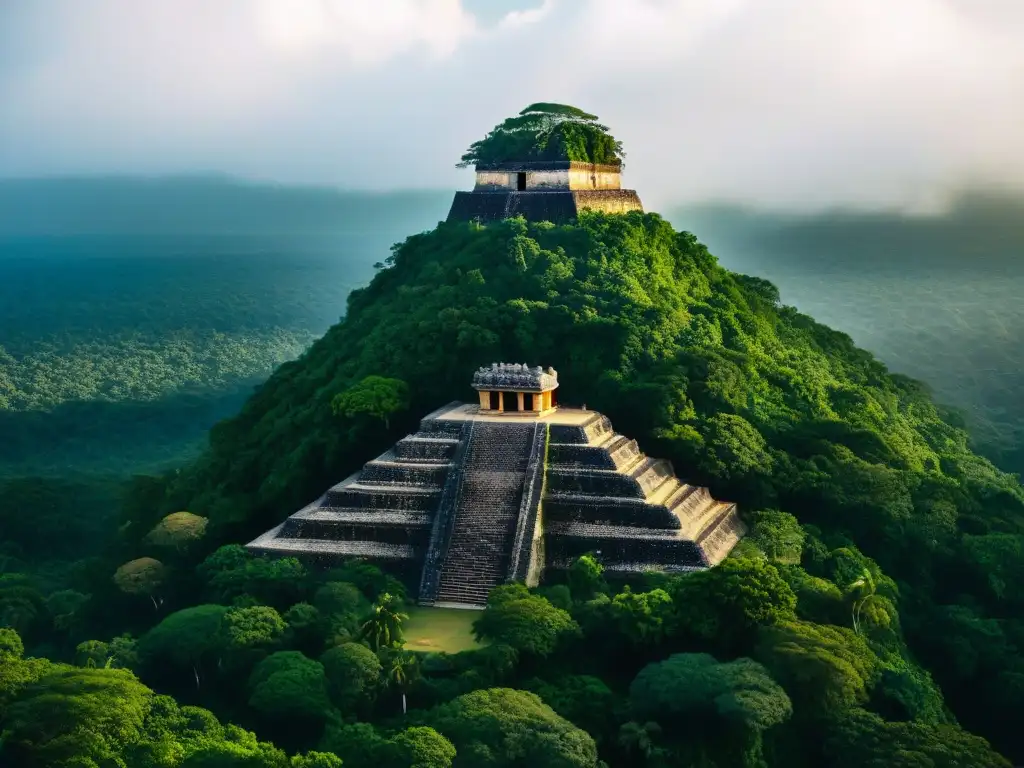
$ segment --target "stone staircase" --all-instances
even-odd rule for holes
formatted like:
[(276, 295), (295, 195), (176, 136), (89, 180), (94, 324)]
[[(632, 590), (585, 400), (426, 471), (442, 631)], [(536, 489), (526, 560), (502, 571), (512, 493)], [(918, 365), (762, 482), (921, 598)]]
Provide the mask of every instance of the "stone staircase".
[(505, 581), (535, 431), (534, 424), (477, 423), (474, 427), (466, 453), (460, 494), (456, 506), (452, 533), (442, 565), (436, 604), (483, 606), (491, 589)]

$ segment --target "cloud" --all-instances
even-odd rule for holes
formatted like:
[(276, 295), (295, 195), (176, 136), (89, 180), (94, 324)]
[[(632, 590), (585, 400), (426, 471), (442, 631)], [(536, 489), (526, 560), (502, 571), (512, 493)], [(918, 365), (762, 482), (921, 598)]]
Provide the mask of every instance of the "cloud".
[(500, 20), (498, 27), (503, 30), (535, 24), (546, 18), (554, 10), (554, 0), (544, 0), (543, 4), (537, 7), (508, 11)]
[(374, 0), (370, 2), (353, 2), (345, 0), (256, 0), (253, 6), (259, 35), (278, 52), (303, 55), (327, 50), (336, 51), (357, 65), (379, 64), (420, 44), (433, 57), (450, 56), (463, 40), (478, 32), (475, 18), (464, 10), (458, 0)]
[(500, 5), (492, 0), (155, 0), (24, 0), (0, 5), (0, 175), (78, 172), (179, 172), (215, 170), (251, 177), (356, 187), (466, 186), (469, 174), (451, 168), (465, 147), (502, 119), (534, 101), (565, 101), (599, 114), (628, 148), (627, 179), (650, 207), (712, 199), (794, 210), (838, 206), (923, 209), (939, 207), (965, 186), (1023, 190), (1024, 171), (1024, 4), (1016, 0), (814, 0), (528, 0)]

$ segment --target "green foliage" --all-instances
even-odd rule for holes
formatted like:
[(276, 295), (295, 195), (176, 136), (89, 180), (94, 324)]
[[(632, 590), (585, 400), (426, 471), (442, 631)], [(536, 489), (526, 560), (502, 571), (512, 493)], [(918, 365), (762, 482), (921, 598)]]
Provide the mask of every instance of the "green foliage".
[(572, 635), (579, 631), (577, 624), (567, 612), (554, 606), (546, 599), (538, 595), (531, 594), (525, 586), (519, 583), (499, 585), (491, 591), (485, 609), (473, 627), (474, 634), (480, 639), (486, 639), (509, 646), (519, 651), (542, 657), (550, 655), (555, 649), (560, 638)]
[[(456, 765), (510, 763), (529, 732), (514, 722), (459, 738), (455, 714), (447, 731), (415, 707), (437, 706), (430, 715), (496, 686), (594, 675), (620, 691), (644, 663), (684, 650), (712, 652), (722, 665), (752, 655), (787, 689), (796, 717), (759, 731), (780, 708), (762, 705), (767, 683), (713, 721), (682, 744), (652, 719), (603, 721), (602, 746), (611, 764), (831, 764), (831, 745), (861, 740), (861, 763), (882, 760), (869, 727), (842, 730), (865, 707), (882, 720), (886, 744), (911, 755), (974, 749), (962, 730), (950, 731), (930, 673), (962, 727), (984, 734), (1015, 759), (1020, 748), (1015, 715), (1024, 705), (1023, 628), (1014, 591), (1024, 500), (1019, 484), (970, 452), (966, 434), (932, 404), (922, 386), (888, 371), (845, 337), (778, 303), (768, 286), (726, 273), (691, 235), (675, 232), (655, 215), (586, 216), (566, 228), (514, 220), (488, 225), (447, 225), (405, 241), (368, 287), (352, 294), (345, 319), (295, 363), (282, 366), (235, 417), (215, 427), (205, 456), (178, 474), (138, 483), (128, 499), (116, 561), (104, 560), (71, 587), (93, 596), (79, 608), (42, 581), (0, 578), (0, 613), (6, 623), (27, 627), (26, 645), (61, 643), (65, 653), (86, 638), (139, 633), (139, 668), (147, 683), (206, 699), (219, 711), (253, 720), (291, 751), (314, 747), (320, 735), (250, 704), (229, 673), (241, 650), (228, 648), (223, 613), (265, 605), (294, 617), (296, 627), (322, 626), (301, 642), (312, 657), (321, 655), (324, 639), (350, 641), (370, 602), (399, 593), (395, 581), (366, 563), (346, 564), (321, 580), (355, 585), (316, 592), (320, 579), (293, 560), (254, 560), (240, 547), (215, 548), (262, 532), (415, 427), (415, 417), (465, 392), (466, 372), (493, 359), (552, 359), (575, 398), (611, 415), (616, 427), (743, 510), (785, 510), (802, 523), (803, 536), (781, 512), (754, 516), (752, 540), (707, 573), (641, 578), (631, 591), (570, 584), (571, 614), (582, 628), (582, 640), (561, 609), (524, 589), (502, 587), (484, 615), (498, 644), (454, 657), (430, 656), (395, 676), (402, 654), (382, 651), (390, 689), (359, 716), (397, 719), (397, 698), (409, 690), (409, 722), (432, 724), (458, 747)], [(109, 576), (119, 563), (148, 554), (143, 537), (167, 514), (185, 508), (210, 520), (196, 551), (174, 559), (174, 576), (158, 594), (170, 611), (206, 598), (236, 605), (184, 621), (174, 612), (147, 634), (159, 611), (127, 611)], [(367, 730), (338, 724), (314, 663), (303, 656), (260, 699), (261, 706), (324, 689), (294, 710), (319, 706), (329, 724), (322, 746), (358, 767), (358, 749), (338, 734), (367, 739)], [(408, 407), (384, 426), (375, 418), (334, 418), (331, 401), (372, 375), (411, 382)], [(364, 764), (387, 763), (394, 738), (369, 726)], [(24, 659), (4, 684), (14, 695), (38, 676)], [(269, 748), (218, 744), (199, 754), (273, 755)], [(273, 642), (293, 653), (299, 636), (286, 631)], [(555, 701), (563, 713), (578, 709), (572, 694)], [(210, 551), (194, 586), (190, 566)], [(55, 627), (56, 616), (71, 616), (66, 628)]]
[(609, 733), (613, 732), (616, 713), (616, 699), (610, 688), (599, 678), (588, 675), (567, 675), (553, 679), (549, 682), (536, 678), (527, 682), (526, 687), (538, 696), (560, 716), (586, 730), (599, 746)]
[(607, 587), (603, 578), (603, 567), (592, 555), (584, 555), (574, 561), (568, 570), (568, 582), (573, 599), (580, 600), (590, 599), (599, 592), (605, 591)]
[(386, 428), (390, 428), (390, 417), (409, 408), (409, 387), (404, 381), (380, 376), (367, 376), (358, 383), (335, 396), (331, 402), (332, 409), (336, 415), (349, 418), (365, 415), (381, 420)]
[(638, 716), (658, 720), (663, 725), (680, 727), (713, 711), (721, 718), (744, 728), (762, 731), (788, 719), (793, 712), (788, 696), (761, 665), (745, 657), (729, 662), (719, 662), (707, 654), (676, 654), (663, 661), (645, 667), (630, 686), (630, 701)]
[(761, 733), (789, 719), (793, 708), (786, 693), (761, 665), (745, 657), (724, 663), (707, 654), (676, 654), (663, 661), (648, 665), (637, 676), (630, 687), (630, 702), (634, 714), (640, 721), (651, 720), (660, 723), (665, 733), (671, 733), (673, 739), (685, 742), (699, 736), (705, 727), (722, 734), (721, 744), (711, 747), (732, 765), (763, 765)]
[[(60, 478), (48, 477), (27, 477), (3, 478), (0, 471), (0, 528), (3, 532), (3, 539), (0, 543), (0, 557), (7, 554), (33, 564), (55, 558), (77, 559), (87, 552), (92, 552), (107, 540), (123, 490), (116, 482), (106, 478), (88, 478), (76, 477), (65, 471)], [(0, 432), (8, 436), (0, 424)]]
[(295, 651), (279, 651), (269, 656), (255, 666), (249, 680), (250, 693), (249, 704), (257, 711), (268, 717), (277, 720), (323, 721), (328, 715), (330, 708), (327, 692), (327, 682), (323, 665)]
[(8, 628), (0, 628), (0, 660), (9, 661), (20, 659), (24, 651), (23, 643), (15, 630)]
[(844, 624), (849, 620), (849, 606), (845, 599), (842, 591), (832, 582), (826, 579), (810, 575), (804, 569), (797, 566), (780, 566), (779, 571), (793, 591), (797, 599), (796, 613), (799, 618), (822, 624)]
[(311, 751), (303, 755), (296, 755), (290, 760), (289, 768), (342, 768), (343, 763), (341, 759), (332, 753), (326, 752), (321, 752)]
[(355, 585), (368, 600), (375, 601), (385, 592), (401, 599), (405, 599), (406, 593), (404, 585), (391, 574), (385, 572), (377, 565), (358, 559), (354, 559), (328, 571), (326, 581), (342, 582)]
[(702, 425), (700, 432), (707, 451), (700, 463), (703, 470), (710, 475), (729, 481), (739, 481), (753, 476), (770, 474), (774, 461), (763, 436), (749, 421), (736, 414), (723, 413), (711, 416)]
[(401, 645), (404, 641), (401, 628), (402, 622), (408, 619), (408, 615), (399, 611), (399, 601), (388, 593), (383, 593), (373, 608), (370, 615), (361, 626), (361, 634), (363, 638), (368, 640), (374, 649), (386, 648), (395, 645)]
[(618, 626), (620, 632), (635, 645), (656, 645), (663, 641), (675, 612), (671, 596), (663, 589), (655, 589), (648, 592), (634, 593), (627, 587), (623, 592), (615, 596), (611, 603), (611, 617)]
[(245, 653), (249, 655), (254, 653), (261, 655), (277, 646), (283, 638), (286, 627), (285, 621), (275, 609), (267, 606), (252, 606), (229, 609), (224, 615), (221, 631), (224, 635), (225, 649), (230, 653), (236, 654)]
[(344, 643), (328, 650), (319, 659), (324, 668), (331, 700), (342, 712), (352, 712), (374, 696), (380, 683), (383, 668), (377, 656), (365, 646), (355, 643)]
[(164, 584), (169, 576), (166, 566), (158, 560), (148, 557), (143, 557), (131, 561), (120, 566), (114, 574), (113, 579), (118, 588), (127, 594), (136, 595), (153, 596)]
[(223, 646), (222, 624), (229, 609), (219, 605), (201, 605), (181, 610), (167, 616), (156, 626), (140, 638), (138, 645), (139, 658), (143, 665), (155, 670), (169, 666), (178, 673), (186, 672), (193, 674), (197, 686), (201, 685), (202, 667), (212, 665), (213, 657)]
[(796, 517), (788, 513), (775, 510), (756, 511), (751, 517), (752, 527), (747, 538), (758, 546), (773, 563), (799, 564), (804, 544), (805, 534)]
[(116, 760), (128, 746), (140, 738), (144, 721), (150, 706), (152, 692), (126, 670), (91, 669), (63, 667), (27, 686), (6, 712), (3, 749), (11, 754), (16, 765), (19, 754), (30, 765), (71, 765), (76, 758), (82, 764), (104, 765)]
[(476, 767), (526, 765), (542, 768), (575, 766), (593, 768), (597, 763), (596, 747), (591, 737), (559, 716), (534, 694), (505, 688), (478, 690), (461, 696), (424, 714), (424, 722), (438, 731), (451, 741), (457, 751), (454, 767), (471, 766)]
[(759, 627), (792, 619), (797, 598), (776, 567), (761, 560), (742, 560), (729, 558), (713, 569), (692, 574), (676, 582), (672, 587), (672, 596), (678, 613), (680, 625), (688, 632), (705, 639), (716, 639), (726, 647), (734, 647), (748, 643)]
[(211, 597), (225, 603), (244, 595), (249, 595), (261, 601), (282, 609), (301, 599), (307, 578), (307, 571), (296, 558), (281, 558), (277, 559), (255, 558), (241, 545), (227, 545), (210, 554), (198, 568), (200, 576), (206, 580)]
[(364, 596), (356, 586), (347, 582), (329, 581), (317, 590), (314, 596), (314, 603), (324, 622), (327, 636), (333, 642), (344, 642), (357, 636), (370, 606)]
[(24, 647), (21, 639), (17, 632), (9, 628), (0, 628), (0, 717), (3, 716), (8, 706), (23, 689), (51, 671), (53, 666), (46, 659), (23, 659)]
[(85, 641), (77, 646), (75, 652), (75, 662), (77, 666), (133, 669), (138, 665), (137, 641), (126, 634), (112, 639), (109, 643), (95, 640)]
[(394, 765), (411, 768), (451, 768), (457, 751), (449, 740), (430, 727), (416, 726), (401, 731), (392, 740), (395, 750)]
[(32, 659), (22, 659), (16, 634), (12, 638), (0, 631), (0, 701), (0, 763), (34, 768), (48, 768), (52, 766), (121, 766), (135, 768), (181, 768), (237, 766), (244, 768), (338, 768), (340, 761), (333, 755), (311, 752), (289, 758), (279, 748), (257, 740), (254, 734), (232, 725), (223, 726), (210, 711), (191, 706), (179, 706), (170, 696), (156, 695), (125, 669), (79, 668)]
[(969, 733), (954, 725), (930, 725), (908, 722), (887, 722), (872, 713), (855, 709), (845, 714), (827, 745), (829, 764), (842, 768), (1009, 768), (1010, 762), (992, 750), (985, 740)]
[(787, 688), (794, 697), (797, 713), (806, 718), (835, 715), (866, 701), (870, 690), (878, 675), (878, 661), (864, 640), (846, 628), (799, 622), (787, 622), (777, 626), (763, 628), (757, 656)]
[[(0, 366), (0, 475), (40, 476), (50, 482), (66, 483), (77, 470), (121, 479), (138, 472), (160, 472), (194, 459), (203, 450), (210, 425), (236, 412), (252, 390), (280, 364), (298, 357), (338, 316), (338, 302), (352, 288), (373, 276), (367, 249), (387, 247), (408, 226), (414, 230), (435, 221), (446, 202), (412, 205), (412, 216), (381, 219), (395, 201), (375, 196), (322, 206), (322, 219), (335, 229), (340, 218), (358, 222), (358, 234), (331, 238), (330, 258), (304, 225), (294, 235), (268, 234), (266, 226), (292, 229), (310, 213), (294, 207), (294, 191), (267, 208), (257, 223), (262, 235), (238, 233), (239, 201), (255, 188), (226, 190), (202, 183), (188, 192), (164, 189), (143, 181), (141, 189), (108, 193), (99, 189), (70, 201), (64, 188), (47, 195), (6, 193), (0, 208), (10, 214), (13, 205), (33, 207), (30, 221), (56, 217), (69, 205), (73, 221), (45, 227), (46, 235), (6, 238), (0, 245), (0, 306), (4, 307)], [(129, 235), (110, 235), (96, 221), (112, 211), (128, 220)], [(182, 203), (203, 208), (181, 231), (170, 233)], [(209, 225), (225, 214), (232, 222), (221, 221), (234, 235), (210, 233)], [(166, 235), (140, 234), (140, 220), (147, 219)], [(369, 235), (365, 210), (368, 202), (375, 225)], [(27, 203), (28, 198), (48, 201), (43, 205)], [(292, 209), (282, 222), (282, 207)]]
[(307, 603), (297, 603), (289, 608), (283, 616), (286, 627), (286, 641), (288, 646), (313, 654), (321, 650), (324, 644), (324, 618), (316, 607)]
[(205, 532), (207, 524), (207, 519), (186, 511), (179, 511), (166, 516), (147, 534), (146, 540), (156, 546), (176, 550), (182, 550), (202, 538)]
[(341, 756), (345, 768), (379, 768), (389, 758), (391, 743), (370, 724), (364, 722), (346, 723), (335, 721), (330, 723), (326, 729), (319, 747)]
[(901, 659), (887, 665), (882, 669), (880, 678), (874, 690), (875, 698), (873, 705), (875, 711), (890, 720), (899, 721), (911, 720), (931, 725), (950, 724), (952, 721), (945, 708), (941, 692), (929, 674), (917, 666)]
[(621, 143), (608, 134), (608, 128), (597, 123), (597, 117), (567, 105), (548, 103), (535, 103), (525, 108), (516, 116), (508, 118), (489, 132), (485, 138), (473, 143), (462, 157), (458, 167), (512, 161), (568, 160), (611, 165), (621, 165), (624, 154)]

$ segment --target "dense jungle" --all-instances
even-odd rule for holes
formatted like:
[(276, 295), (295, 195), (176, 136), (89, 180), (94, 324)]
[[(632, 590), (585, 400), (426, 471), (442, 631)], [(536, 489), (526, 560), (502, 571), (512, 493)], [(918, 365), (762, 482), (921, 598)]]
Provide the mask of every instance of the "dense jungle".
[[(741, 273), (726, 268), (697, 237), (654, 214), (585, 215), (576, 223), (439, 224), (432, 204), (420, 202), (421, 223), (384, 258), (353, 253), (338, 282), (322, 257), (335, 243), (283, 264), (270, 245), (221, 245), (197, 292), (196, 266), (157, 258), (133, 265), (160, 277), (156, 294), (118, 302), (132, 267), (68, 260), (55, 286), (39, 289), (30, 303), (8, 302), (0, 383), (5, 433), (24, 447), (6, 450), (0, 516), (4, 531), (0, 605), (0, 757), (24, 766), (721, 766), (1007, 766), (1023, 759), (1014, 716), (1024, 704), (1023, 607), (1013, 585), (1023, 575), (1024, 499), (1011, 444), (988, 448), (971, 401), (996, 425), (995, 411), (956, 378), (906, 376), (902, 352), (883, 360), (790, 304), (787, 281), (810, 302), (814, 293), (783, 260), (748, 261)], [(695, 575), (612, 579), (588, 556), (536, 588), (499, 586), (473, 626), (477, 647), (457, 653), (415, 651), (403, 642), (413, 586), (358, 560), (317, 572), (292, 559), (253, 560), (241, 546), (411, 430), (421, 415), (454, 398), (469, 398), (468, 372), (495, 359), (553, 363), (572, 398), (605, 413), (651, 455), (669, 458), (680, 474), (739, 504), (751, 532), (721, 566)], [(401, 381), (409, 395), (387, 407), (335, 411), (336, 396), (364, 390), (372, 376)], [(103, 303), (112, 310), (98, 313), (72, 299), (77, 287)], [(928, 357), (904, 337), (892, 337), (920, 369)], [(799, 257), (803, 252), (779, 236), (774, 247)], [(52, 434), (50, 446), (34, 447), (33, 434)], [(143, 427), (150, 407), (156, 433)]]

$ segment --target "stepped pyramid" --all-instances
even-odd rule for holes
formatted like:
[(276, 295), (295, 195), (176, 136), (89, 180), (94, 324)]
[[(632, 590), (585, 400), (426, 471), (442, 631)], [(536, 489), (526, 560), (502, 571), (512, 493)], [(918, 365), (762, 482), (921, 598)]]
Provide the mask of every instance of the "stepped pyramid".
[(555, 406), (557, 371), (504, 362), (477, 370), (472, 384), (479, 394), (479, 404), (452, 402), (423, 418), (418, 432), (397, 442), (391, 449), (247, 546), (254, 553), (276, 556), (292, 555), (324, 564), (343, 557), (362, 557), (410, 570), (419, 575), (421, 604), (481, 606), (494, 586), (514, 579), (537, 585), (545, 568), (564, 569), (578, 556), (592, 552), (609, 572), (686, 571), (708, 568), (720, 562), (746, 532), (733, 504), (714, 499), (707, 490), (677, 479), (669, 462), (644, 456), (636, 442), (616, 433), (607, 417), (593, 411)]

